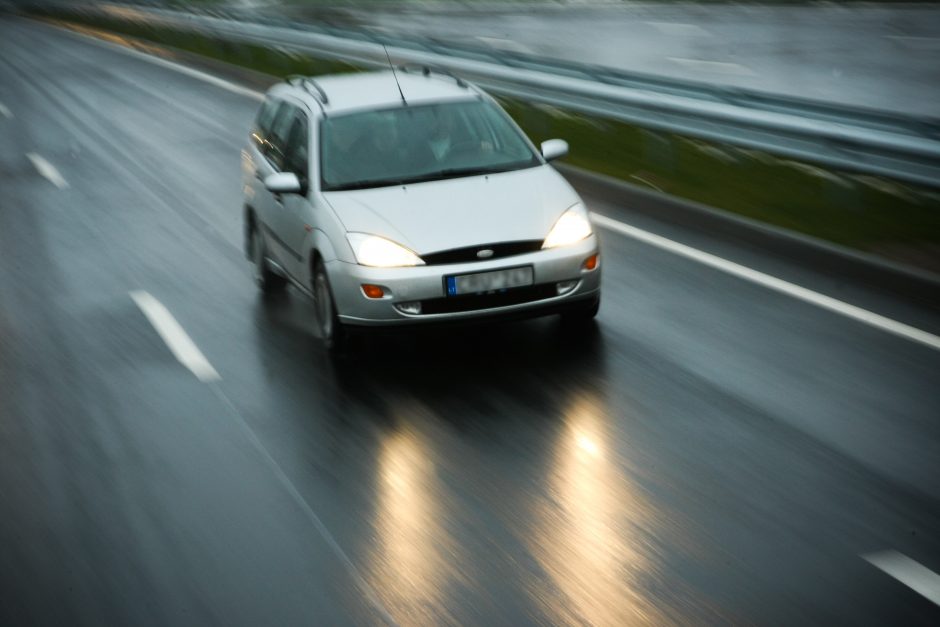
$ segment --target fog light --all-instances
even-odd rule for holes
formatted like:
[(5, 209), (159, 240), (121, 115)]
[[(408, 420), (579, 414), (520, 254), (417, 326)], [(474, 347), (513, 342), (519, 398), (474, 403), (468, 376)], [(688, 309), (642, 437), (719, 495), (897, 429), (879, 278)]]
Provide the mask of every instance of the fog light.
[(367, 298), (374, 299), (381, 299), (384, 295), (384, 291), (382, 287), (377, 285), (367, 284), (362, 284), (361, 287), (364, 294)]
[(560, 282), (556, 284), (557, 294), (562, 295), (572, 291), (578, 284), (578, 280), (572, 280), (570, 281), (566, 281)]
[(417, 301), (413, 302), (400, 303), (395, 306), (402, 312), (408, 314), (417, 315), (421, 313), (421, 303)]
[(588, 270), (593, 270), (598, 267), (599, 258), (599, 254), (594, 254), (585, 260), (583, 264), (583, 269)]

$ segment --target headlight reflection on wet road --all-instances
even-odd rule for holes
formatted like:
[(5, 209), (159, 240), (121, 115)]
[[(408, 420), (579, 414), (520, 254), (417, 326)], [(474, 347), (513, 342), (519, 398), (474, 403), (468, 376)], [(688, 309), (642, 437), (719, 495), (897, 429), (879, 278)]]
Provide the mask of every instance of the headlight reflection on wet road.
[(636, 584), (651, 567), (640, 529), (650, 525), (649, 506), (640, 493), (619, 470), (606, 445), (608, 437), (604, 407), (600, 399), (582, 395), (574, 400), (564, 416), (565, 422), (555, 446), (549, 480), (551, 500), (543, 504), (536, 514), (535, 532), (530, 548), (548, 574), (558, 594), (548, 595), (549, 614), (564, 618), (564, 623), (605, 625), (659, 622), (658, 612), (644, 599)]
[(434, 463), (428, 454), (429, 449), (416, 432), (406, 428), (385, 438), (378, 454), (377, 501), (375, 517), (376, 547), (369, 566), (369, 574), (378, 589), (384, 591), (388, 598), (384, 599), (397, 619), (407, 624), (439, 624), (446, 618), (452, 620), (444, 603), (449, 581), (458, 572), (453, 565), (456, 544), (447, 530), (444, 510), (436, 495), (441, 493)]

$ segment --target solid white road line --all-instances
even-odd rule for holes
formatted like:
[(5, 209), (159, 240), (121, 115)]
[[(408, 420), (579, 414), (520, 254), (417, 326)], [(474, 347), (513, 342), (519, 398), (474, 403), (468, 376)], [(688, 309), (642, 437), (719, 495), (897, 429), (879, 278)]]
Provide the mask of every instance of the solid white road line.
[(0, 103), (0, 115), (8, 119), (12, 119), (13, 115), (9, 108), (5, 106), (1, 101)]
[(896, 551), (890, 550), (862, 555), (861, 557), (876, 567), (934, 603), (940, 606), (940, 576), (908, 557)]
[[(601, 215), (592, 213), (596, 223), (605, 228), (642, 241), (793, 297), (813, 304), (885, 331), (940, 350), (940, 337), (782, 280), (642, 230)], [(122, 46), (106, 42), (89, 35), (67, 31), (113, 50), (118, 50), (166, 67), (257, 100), (263, 100), (263, 94), (191, 68)], [(696, 62), (695, 60), (672, 58), (678, 62)], [(713, 62), (698, 62), (708, 64)]]
[(221, 377), (164, 305), (147, 292), (139, 290), (130, 292), (130, 295), (148, 319), (170, 349), (179, 362), (185, 366), (195, 374), (197, 378), (204, 382), (220, 380)]
[(27, 153), (27, 158), (32, 162), (38, 173), (51, 182), (59, 189), (65, 189), (69, 187), (68, 183), (55, 167), (44, 158), (35, 153)]
[(698, 262), (702, 264), (831, 311), (887, 332), (919, 343), (940, 351), (940, 337), (869, 311), (722, 258), (629, 225), (596, 213), (592, 213), (592, 218), (599, 226), (657, 247)]
[(207, 73), (155, 55), (146, 53), (135, 49), (83, 33), (60, 27), (64, 31), (83, 38), (97, 45), (114, 50), (118, 50), (153, 64), (158, 65), (200, 80), (239, 95), (246, 96), (255, 100), (262, 101), (264, 97), (263, 93), (257, 91)]

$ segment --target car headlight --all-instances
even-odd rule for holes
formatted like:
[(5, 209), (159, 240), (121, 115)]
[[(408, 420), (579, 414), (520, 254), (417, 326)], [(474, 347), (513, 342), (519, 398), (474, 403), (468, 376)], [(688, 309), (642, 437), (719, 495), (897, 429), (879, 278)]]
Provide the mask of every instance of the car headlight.
[(377, 267), (392, 267), (424, 265), (423, 261), (412, 251), (394, 242), (378, 236), (361, 233), (348, 233), (347, 238), (352, 248), (358, 263), (362, 265)]
[(579, 203), (569, 209), (558, 219), (543, 243), (542, 248), (546, 249), (573, 244), (586, 238), (592, 234), (592, 227), (586, 210), (583, 204)]

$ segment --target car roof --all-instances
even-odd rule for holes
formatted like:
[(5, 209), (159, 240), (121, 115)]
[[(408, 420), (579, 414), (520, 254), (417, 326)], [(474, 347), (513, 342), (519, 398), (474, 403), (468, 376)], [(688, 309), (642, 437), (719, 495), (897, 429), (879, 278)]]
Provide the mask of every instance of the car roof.
[[(391, 70), (384, 71), (330, 75), (313, 78), (327, 98), (323, 108), (326, 115), (340, 114), (357, 110), (369, 110), (387, 108), (402, 105), (402, 94), (409, 105), (458, 100), (479, 99), (482, 93), (474, 87), (445, 74), (432, 73), (426, 74), (398, 70), (394, 76)], [(301, 86), (283, 83), (271, 89), (270, 94), (290, 93), (310, 102), (312, 109), (319, 109), (317, 102), (320, 98)], [(397, 75), (398, 85), (394, 79)]]

